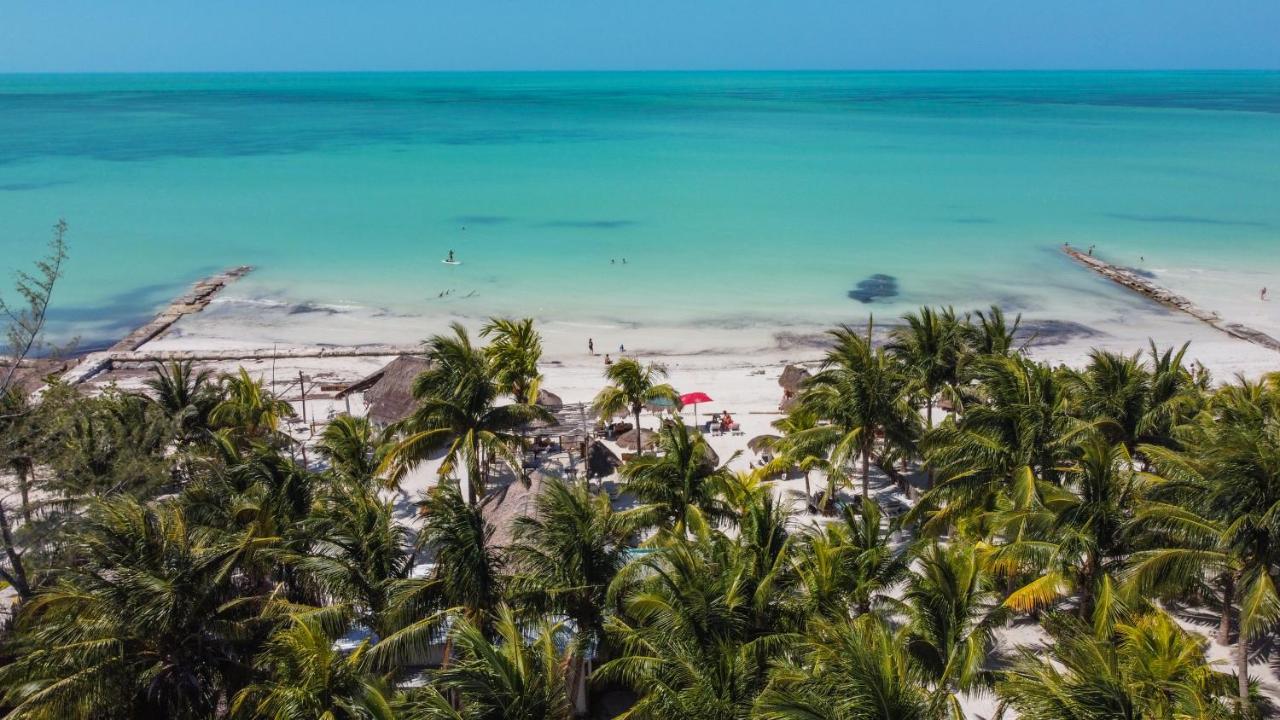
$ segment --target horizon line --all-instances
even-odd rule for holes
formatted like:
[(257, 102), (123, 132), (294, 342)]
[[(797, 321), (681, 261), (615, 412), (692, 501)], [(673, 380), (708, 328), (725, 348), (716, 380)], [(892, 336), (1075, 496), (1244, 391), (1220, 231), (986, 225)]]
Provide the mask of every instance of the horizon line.
[(786, 73), (902, 73), (1082, 73), (1247, 72), (1280, 73), (1280, 66), (1271, 67), (1213, 66), (1207, 67), (1119, 67), (1097, 68), (1078, 67), (1022, 68), (979, 67), (969, 68), (876, 68), (872, 67), (854, 68), (648, 68), (591, 69), (549, 68), (519, 69), (228, 69), (118, 70), (0, 70), (0, 77), (50, 75), (192, 75), (331, 74), (526, 74), (552, 73), (571, 74), (686, 74), (731, 73), (767, 74)]

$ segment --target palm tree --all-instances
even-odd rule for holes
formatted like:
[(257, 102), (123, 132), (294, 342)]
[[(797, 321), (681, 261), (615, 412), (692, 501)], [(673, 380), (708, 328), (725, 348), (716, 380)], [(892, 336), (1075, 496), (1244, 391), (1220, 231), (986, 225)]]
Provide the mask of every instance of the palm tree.
[(628, 489), (639, 499), (654, 506), (655, 512), (683, 531), (689, 524), (689, 513), (696, 510), (709, 519), (716, 521), (732, 516), (732, 512), (721, 497), (726, 484), (733, 475), (726, 463), (717, 465), (715, 455), (701, 434), (691, 430), (681, 422), (666, 422), (659, 431), (658, 446), (662, 455), (634, 458), (622, 467), (620, 473), (627, 482)]
[(512, 581), (523, 606), (562, 613), (572, 620), (580, 636), (589, 642), (598, 642), (602, 636), (608, 586), (629, 559), (628, 544), (648, 522), (651, 511), (645, 507), (615, 512), (608, 496), (591, 493), (586, 485), (569, 483), (559, 478), (549, 477), (542, 483), (531, 514), (517, 517), (514, 522), (515, 543), (509, 548), (509, 558), (517, 574)]
[(221, 393), (223, 399), (212, 409), (209, 418), (214, 425), (234, 429), (250, 438), (268, 437), (278, 431), (280, 419), (294, 416), (294, 411), (289, 403), (272, 395), (264, 386), (261, 380), (254, 380), (243, 367), (235, 375), (226, 375), (222, 378)]
[[(510, 595), (519, 601), (519, 606), (542, 613), (555, 612), (571, 619), (574, 641), (569, 651), (571, 658), (570, 686), (577, 696), (578, 681), (584, 678), (584, 660), (589, 648), (600, 648), (604, 640), (604, 620), (609, 586), (628, 560), (628, 544), (642, 527), (648, 524), (649, 509), (643, 507), (615, 513), (608, 495), (591, 493), (586, 484), (571, 484), (553, 476), (544, 481), (536, 498), (533, 514), (517, 517), (514, 522), (515, 543), (509, 548), (509, 558), (516, 572)], [(585, 698), (575, 698), (576, 704), (585, 705)]]
[(396, 629), (375, 646), (371, 654), (381, 667), (392, 668), (407, 664), (415, 658), (425, 657), (441, 637), (448, 617), (455, 614), (487, 632), (492, 625), (494, 614), (503, 597), (505, 586), (500, 553), (492, 544), (493, 526), (486, 521), (480, 508), (464, 501), (455, 483), (442, 483), (432, 489), (419, 505), (423, 523), (418, 535), (418, 545), (434, 558), (435, 564), (425, 576), (407, 578), (393, 583), (386, 621)]
[(1175, 352), (1171, 347), (1160, 353), (1153, 341), (1148, 349), (1151, 366), (1151, 378), (1145, 412), (1137, 428), (1139, 444), (1173, 447), (1177, 444), (1175, 436), (1180, 427), (1189, 423), (1204, 409), (1207, 401), (1210, 378), (1206, 372), (1194, 373), (1185, 366), (1184, 361), (1189, 343), (1185, 343)]
[[(679, 402), (678, 394), (669, 384), (657, 382), (668, 375), (665, 366), (654, 364), (644, 365), (632, 358), (621, 358), (605, 369), (605, 377), (611, 383), (598, 393), (593, 402), (594, 409), (601, 417), (612, 417), (628, 410), (634, 416), (636, 432), (639, 439), (641, 412), (645, 405), (653, 401), (662, 400), (675, 404)], [(637, 453), (643, 455), (643, 444), (637, 441)]]
[(869, 613), (880, 598), (904, 578), (908, 569), (907, 557), (890, 546), (890, 529), (882, 526), (882, 511), (873, 500), (867, 499), (858, 507), (849, 504), (843, 508), (839, 521), (812, 528), (792, 556), (793, 571), (796, 576), (796, 591), (792, 600), (798, 607), (800, 617), (834, 621), (848, 618), (851, 611), (860, 614)]
[(1098, 423), (1102, 431), (1114, 442), (1124, 442), (1131, 453), (1135, 448), (1150, 391), (1151, 378), (1138, 353), (1126, 355), (1096, 349), (1089, 352), (1089, 362), (1082, 371), (1070, 371), (1064, 376), (1074, 389), (1074, 398), (1082, 418)]
[(326, 424), (316, 448), (338, 477), (368, 487), (377, 476), (384, 456), (390, 447), (390, 432), (379, 433), (368, 419), (343, 414)]
[(1076, 461), (1067, 469), (1063, 487), (1037, 481), (1027, 474), (1006, 507), (991, 513), (991, 525), (1008, 540), (988, 553), (988, 561), (1008, 572), (1030, 572), (1033, 579), (1011, 593), (1004, 604), (1012, 610), (1027, 612), (1043, 609), (1051, 603), (1074, 592), (1079, 592), (1079, 613), (1083, 618), (1093, 615), (1095, 594), (1103, 580), (1117, 579), (1132, 549), (1128, 524), (1144, 499), (1151, 479), (1135, 470), (1133, 459), (1122, 441), (1113, 445), (1099, 435), (1083, 441)]
[(1006, 616), (991, 578), (985, 571), (976, 547), (964, 544), (941, 545), (932, 543), (919, 557), (917, 565), (910, 574), (899, 610), (907, 619), (900, 638), (909, 652), (916, 658), (934, 689), (934, 698), (940, 707), (948, 707), (953, 720), (962, 720), (964, 716), (958, 701), (959, 694), (991, 687), (994, 677), (985, 667), (987, 655), (994, 645), (994, 631), (1005, 622)]
[[(658, 540), (657, 550), (628, 565), (616, 581), (610, 594), (622, 598), (623, 612), (606, 620), (608, 633), (622, 649), (622, 656), (605, 662), (596, 672), (596, 681), (619, 682), (640, 694), (628, 716), (661, 720), (692, 717), (729, 720), (747, 717), (766, 681), (770, 661), (777, 657), (786, 640), (779, 631), (780, 605), (771, 577), (754, 577), (748, 558), (732, 540), (704, 524), (695, 523), (694, 539), (663, 532)], [(777, 564), (785, 567), (785, 556)]]
[(1241, 380), (1218, 390), (1211, 400), (1208, 413), (1186, 438), (1187, 450), (1179, 452), (1153, 446), (1143, 447), (1162, 476), (1181, 487), (1181, 505), (1149, 505), (1135, 522), (1164, 546), (1133, 554), (1132, 581), (1139, 590), (1152, 591), (1164, 588), (1207, 587), (1206, 576), (1217, 581), (1221, 589), (1223, 614), (1218, 641), (1226, 643), (1233, 617), (1239, 630), (1235, 651), (1240, 706), (1248, 704), (1248, 643), (1280, 622), (1280, 595), (1273, 580), (1280, 571), (1280, 529), (1274, 521), (1280, 510), (1280, 386)]
[(851, 620), (846, 618), (817, 625), (803, 647), (803, 654), (792, 662), (774, 669), (769, 687), (757, 698), (752, 715), (763, 720), (938, 720), (941, 715), (925, 690), (927, 677), (919, 663), (899, 642), (882, 619), (870, 614)]
[(324, 718), (328, 720), (393, 720), (396, 716), (391, 706), (389, 688), (371, 672), (367, 656), (367, 641), (349, 654), (335, 649), (333, 639), (313, 620), (294, 617), (271, 637), (255, 664), (264, 678), (239, 691), (230, 707), (232, 717), (255, 718)]
[(409, 691), (397, 705), (398, 717), (408, 720), (569, 720), (574, 714), (565, 673), (566, 656), (562, 649), (565, 627), (556, 623), (543, 623), (531, 628), (522, 627), (509, 609), (502, 606), (494, 623), (495, 640), (492, 644), (483, 630), (465, 619), (459, 619), (450, 634), (458, 659), (447, 667), (427, 674), (431, 684), (423, 688)]
[(1225, 720), (1236, 716), (1222, 700), (1231, 694), (1230, 677), (1207, 664), (1201, 642), (1181, 629), (1163, 613), (1156, 612), (1116, 626), (1114, 634), (1100, 636), (1080, 620), (1059, 619), (1051, 624), (1052, 640), (1045, 649), (1025, 650), (996, 686), (1002, 708), (1013, 708), (1020, 716), (1048, 720), (1082, 720), (1086, 718), (1184, 718), (1188, 720)]
[(902, 318), (906, 326), (893, 329), (887, 349), (902, 362), (913, 385), (913, 390), (923, 398), (926, 411), (926, 427), (933, 427), (933, 411), (936, 399), (945, 389), (956, 386), (965, 348), (961, 322), (951, 307), (940, 311), (924, 306), (916, 312), (907, 313)]
[(538, 366), (542, 353), (542, 341), (531, 318), (519, 320), (493, 318), (479, 331), (482, 338), (493, 338), (485, 350), (493, 367), (494, 379), (501, 391), (524, 403), (536, 404), (542, 377)]
[(387, 615), (393, 590), (409, 575), (414, 560), (408, 528), (396, 521), (392, 503), (380, 499), (373, 491), (362, 485), (350, 482), (339, 482), (317, 503), (304, 523), (304, 532), (313, 539), (304, 553), (294, 561), (296, 568), (322, 589), (328, 603), (340, 603), (355, 608), (362, 617), (362, 622), (381, 636), (392, 631)]
[(491, 462), (503, 465), (525, 481), (520, 450), (521, 439), (515, 430), (534, 420), (552, 420), (550, 413), (534, 404), (522, 401), (500, 406), (496, 404), (502, 389), (484, 349), (473, 346), (464, 327), (455, 323), (452, 336), (436, 335), (427, 342), (428, 369), (414, 381), (413, 393), (420, 403), (418, 409), (401, 424), (402, 439), (388, 451), (380, 470), (395, 482), (433, 452), (444, 448), (445, 454), (440, 473), (443, 478), (462, 466), (466, 469), (467, 501), (474, 506), (484, 496)]
[(209, 429), (211, 412), (219, 402), (217, 391), (211, 380), (211, 373), (206, 370), (194, 371), (191, 361), (173, 361), (167, 364), (155, 363), (152, 369), (152, 376), (143, 383), (151, 392), (150, 397), (172, 424), (174, 435), (180, 445), (186, 445), (194, 441)]
[(980, 383), (981, 402), (970, 404), (959, 421), (947, 420), (926, 434), (921, 444), (925, 460), (940, 476), (937, 485), (926, 493), (907, 518), (909, 522), (926, 513), (934, 513), (926, 527), (936, 532), (945, 528), (954, 520), (980, 510), (990, 510), (999, 494), (1012, 488), (1019, 478), (1028, 474), (1054, 484), (1060, 484), (1062, 471), (1079, 437), (1092, 427), (1071, 416), (1068, 389), (1061, 377), (1049, 368), (1017, 355), (1009, 356), (986, 356), (974, 361), (971, 372)]
[(775, 459), (765, 466), (764, 472), (771, 475), (795, 468), (803, 473), (806, 503), (811, 506), (813, 502), (810, 477), (815, 470), (823, 473), (827, 480), (827, 489), (818, 504), (822, 511), (827, 512), (833, 510), (836, 493), (848, 480), (845, 464), (832, 464), (829, 453), (834, 433), (827, 431), (816, 431), (820, 426), (818, 417), (810, 410), (797, 405), (785, 416), (770, 424), (784, 434), (780, 438), (767, 444), (775, 451)]
[(886, 447), (911, 448), (918, 432), (919, 418), (908, 402), (910, 383), (902, 368), (882, 349), (873, 349), (870, 342), (870, 325), (865, 338), (846, 325), (830, 332), (836, 346), (828, 352), (822, 369), (808, 381), (799, 399), (800, 406), (833, 424), (795, 434), (798, 442), (823, 438), (829, 445), (832, 465), (843, 466), (861, 458), (862, 497), (869, 498), (869, 467), (878, 436), (883, 436)]
[(1017, 350), (1013, 344), (1021, 322), (1021, 315), (1016, 315), (1011, 325), (1007, 320), (1002, 308), (992, 305), (988, 312), (974, 311), (973, 316), (977, 318), (977, 323), (967, 322), (962, 325), (961, 329), (973, 358), (980, 358), (986, 356), (1008, 356), (1014, 354)]
[(243, 549), (191, 524), (174, 502), (143, 504), (126, 496), (93, 504), (70, 549), (78, 560), (64, 570), (58, 580), (24, 604), (17, 620), (13, 662), (0, 669), (0, 687), (11, 718), (116, 717), (208, 718), (241, 687), (255, 637), (264, 623), (256, 609), (264, 600), (241, 594), (236, 582), (237, 568)]

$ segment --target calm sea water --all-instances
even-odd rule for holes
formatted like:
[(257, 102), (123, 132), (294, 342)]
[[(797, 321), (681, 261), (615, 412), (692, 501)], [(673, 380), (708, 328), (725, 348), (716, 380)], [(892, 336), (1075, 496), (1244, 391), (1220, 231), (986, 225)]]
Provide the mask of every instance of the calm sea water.
[[(1280, 73), (1232, 73), (360, 74), (0, 76), (0, 269), (15, 269), (36, 256), (59, 216), (71, 223), (72, 260), (54, 318), (58, 330), (100, 340), (121, 334), (185, 283), (224, 266), (247, 263), (260, 269), (233, 290), (236, 296), (357, 305), (426, 314), (520, 313), (560, 319), (623, 319), (643, 323), (781, 325), (895, 315), (922, 302), (974, 307), (995, 303), (1033, 314), (1086, 321), (1114, 291), (1061, 260), (1060, 244), (1096, 245), (1101, 256), (1173, 276), (1198, 268), (1256, 295), (1251, 278), (1280, 270)], [(864, 304), (848, 294), (872, 274), (894, 277), (897, 294)], [(458, 267), (439, 262), (451, 248), (464, 263)]]

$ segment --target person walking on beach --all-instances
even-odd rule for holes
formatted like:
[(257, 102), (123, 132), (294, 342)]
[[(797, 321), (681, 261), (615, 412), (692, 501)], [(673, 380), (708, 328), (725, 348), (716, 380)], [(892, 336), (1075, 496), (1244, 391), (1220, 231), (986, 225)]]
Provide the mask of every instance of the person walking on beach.
[(1267, 300), (1267, 294), (1268, 290), (1267, 287), (1262, 287), (1260, 294), (1260, 298), (1263, 302)]
[(619, 349), (619, 353), (622, 354), (626, 352), (625, 349), (625, 344), (620, 344)]
[(594, 355), (594, 346), (593, 339), (589, 337), (588, 342), (589, 355)]

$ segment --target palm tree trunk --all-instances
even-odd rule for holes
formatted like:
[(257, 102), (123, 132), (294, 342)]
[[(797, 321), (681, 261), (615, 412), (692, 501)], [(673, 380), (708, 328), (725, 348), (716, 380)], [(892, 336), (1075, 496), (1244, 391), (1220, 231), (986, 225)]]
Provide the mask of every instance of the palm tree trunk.
[(810, 471), (805, 469), (804, 474), (805, 493), (806, 501), (806, 505), (812, 505), (813, 503), (810, 481)]
[(637, 438), (637, 456), (643, 456), (643, 447), (640, 429), (640, 425), (641, 409), (639, 405), (634, 406), (635, 430)]
[(1223, 646), (1230, 645), (1230, 633), (1232, 622), (1232, 612), (1234, 604), (1235, 584), (1234, 576), (1229, 573), (1224, 573), (1222, 578), (1223, 582), (1222, 605), (1217, 642)]
[(869, 475), (870, 451), (864, 451), (862, 455), (862, 499), (869, 499)]
[(1239, 708), (1242, 712), (1248, 707), (1249, 701), (1248, 658), (1248, 643), (1242, 622), (1239, 622), (1240, 628), (1237, 639), (1236, 648), (1236, 660), (1238, 680)]
[(477, 442), (473, 442), (467, 463), (467, 492), (466, 497), (469, 506), (475, 507), (477, 503), (477, 493), (476, 486), (480, 483), (481, 463), (481, 459), (479, 455), (479, 448)]

